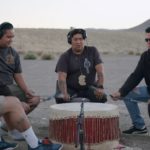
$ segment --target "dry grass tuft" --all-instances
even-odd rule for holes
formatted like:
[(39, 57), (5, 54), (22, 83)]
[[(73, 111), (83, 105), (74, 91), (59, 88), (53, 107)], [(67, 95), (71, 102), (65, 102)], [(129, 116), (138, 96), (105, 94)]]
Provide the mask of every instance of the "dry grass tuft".
[(44, 60), (53, 60), (54, 59), (54, 55), (52, 53), (48, 52), (47, 53), (43, 53), (41, 56), (41, 59)]
[(30, 60), (34, 60), (37, 59), (37, 56), (35, 52), (31, 51), (27, 52), (24, 56), (24, 59), (28, 60), (26, 59)]

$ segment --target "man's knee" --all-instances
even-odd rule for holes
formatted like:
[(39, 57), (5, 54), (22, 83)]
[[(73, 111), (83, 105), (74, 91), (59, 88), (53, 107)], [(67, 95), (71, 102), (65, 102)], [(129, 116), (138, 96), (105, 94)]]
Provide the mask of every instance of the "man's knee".
[(132, 91), (130, 92), (126, 95), (127, 96), (122, 97), (122, 100), (126, 103), (131, 102), (133, 99), (133, 91)]
[(7, 96), (6, 98), (5, 96), (5, 101), (12, 104), (12, 105), (15, 104), (21, 105), (20, 101), (17, 97), (11, 96)]
[(11, 96), (6, 97), (4, 98), (5, 102), (5, 108), (9, 110), (13, 110), (11, 109), (15, 110), (14, 109), (18, 110), (16, 109), (21, 108), (21, 103), (18, 98)]

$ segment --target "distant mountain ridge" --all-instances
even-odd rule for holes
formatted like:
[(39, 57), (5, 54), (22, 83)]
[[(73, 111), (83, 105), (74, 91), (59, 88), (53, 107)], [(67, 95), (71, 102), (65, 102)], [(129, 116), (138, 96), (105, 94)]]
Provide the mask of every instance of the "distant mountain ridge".
[(85, 28), (88, 30), (92, 30), (90, 31), (94, 30), (105, 31), (129, 31), (140, 32), (144, 32), (147, 27), (150, 27), (150, 19), (149, 19), (144, 22), (136, 26), (126, 29), (108, 29), (102, 28), (98, 29), (94, 28)]
[(148, 27), (150, 27), (150, 19), (149, 19), (144, 22), (134, 27), (127, 29), (130, 31), (141, 32), (142, 30), (142, 32)]

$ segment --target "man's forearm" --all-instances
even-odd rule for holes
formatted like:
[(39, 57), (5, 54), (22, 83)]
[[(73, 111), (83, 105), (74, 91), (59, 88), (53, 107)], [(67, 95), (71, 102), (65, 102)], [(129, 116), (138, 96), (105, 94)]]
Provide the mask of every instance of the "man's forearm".
[(97, 75), (97, 86), (103, 86), (104, 84), (104, 76), (103, 72), (98, 72)]
[(14, 79), (18, 86), (25, 92), (26, 92), (28, 88), (26, 84), (22, 75), (23, 74), (15, 74), (14, 77)]
[(96, 65), (97, 79), (97, 86), (100, 86), (98, 87), (102, 86), (103, 89), (104, 81), (104, 69), (103, 64), (99, 64), (97, 65)]
[(62, 80), (58, 80), (58, 85), (60, 90), (63, 94), (67, 94), (67, 86), (66, 81)]

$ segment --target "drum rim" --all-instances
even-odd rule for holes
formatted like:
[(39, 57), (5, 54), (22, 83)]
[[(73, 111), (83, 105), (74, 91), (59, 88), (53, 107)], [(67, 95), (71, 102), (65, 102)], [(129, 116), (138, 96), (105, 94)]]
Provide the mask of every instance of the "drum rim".
[[(119, 108), (117, 107), (119, 106), (112, 104), (97, 103), (93, 103), (88, 102), (84, 103), (84, 108), (86, 112), (91, 111), (93, 112), (98, 111), (111, 111), (112, 109), (112, 111)], [(71, 111), (73, 112), (80, 111), (80, 108), (81, 102), (77, 103), (70, 103), (56, 104), (50, 105), (50, 109), (56, 109), (61, 111), (65, 110), (63, 111)], [(72, 109), (67, 106), (72, 106), (70, 105), (74, 105), (75, 110)], [(100, 109), (94, 109), (93, 110), (94, 106), (97, 106), (95, 107)], [(86, 109), (89, 108), (89, 110)]]

